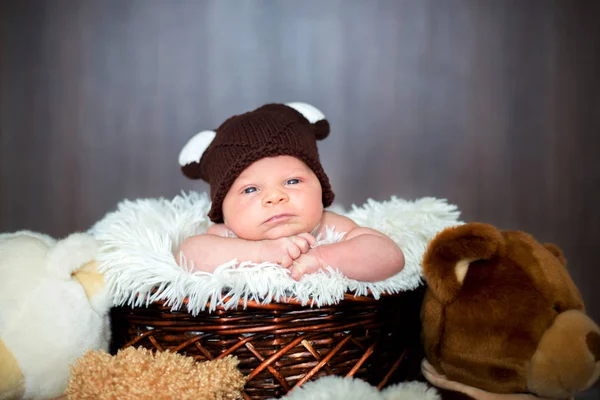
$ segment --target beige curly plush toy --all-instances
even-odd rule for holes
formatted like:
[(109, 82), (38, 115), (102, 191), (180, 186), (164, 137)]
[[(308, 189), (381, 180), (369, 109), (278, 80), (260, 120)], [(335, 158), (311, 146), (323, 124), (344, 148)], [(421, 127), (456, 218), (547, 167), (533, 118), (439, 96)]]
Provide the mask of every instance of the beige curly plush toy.
[(241, 398), (241, 391), (247, 379), (237, 370), (238, 360), (230, 356), (221, 359), (204, 362), (195, 362), (193, 358), (170, 352), (152, 352), (146, 349), (130, 347), (119, 351), (114, 357), (102, 351), (89, 351), (72, 366), (67, 395), (69, 400), (87, 399), (106, 400), (114, 400), (191, 399), (223, 400)]

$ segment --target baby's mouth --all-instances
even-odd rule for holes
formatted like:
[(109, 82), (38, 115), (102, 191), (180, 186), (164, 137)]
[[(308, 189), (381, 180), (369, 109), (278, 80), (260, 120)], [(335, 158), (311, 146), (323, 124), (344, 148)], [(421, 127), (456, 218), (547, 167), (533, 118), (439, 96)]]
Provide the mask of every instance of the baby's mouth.
[(293, 216), (294, 215), (282, 213), (284, 214), (278, 214), (273, 216), (264, 222), (267, 223), (273, 223), (283, 221), (293, 217)]

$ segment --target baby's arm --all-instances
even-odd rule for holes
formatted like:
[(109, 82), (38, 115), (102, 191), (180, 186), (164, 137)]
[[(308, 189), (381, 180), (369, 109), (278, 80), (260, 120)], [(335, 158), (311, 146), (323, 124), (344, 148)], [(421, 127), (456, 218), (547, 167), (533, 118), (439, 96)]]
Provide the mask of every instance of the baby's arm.
[(264, 262), (271, 262), (279, 264), (286, 268), (292, 265), (292, 261), (308, 250), (316, 241), (308, 232), (291, 237), (287, 237), (273, 240), (265, 240), (257, 241), (226, 237), (227, 228), (220, 224), (210, 226), (206, 233), (185, 239), (180, 249), (189, 265), (193, 263), (194, 269), (207, 272), (212, 272), (220, 265), (234, 259), (259, 263)]
[(364, 281), (381, 281), (401, 271), (404, 265), (404, 256), (400, 248), (387, 236), (373, 229), (361, 227), (348, 218), (329, 212), (324, 217), (323, 225), (335, 226), (336, 231), (347, 232), (343, 241), (327, 245), (323, 245), (310, 250), (294, 261), (291, 271), (293, 279), (299, 279), (303, 274), (315, 272), (320, 269), (329, 266), (337, 269), (349, 278)]

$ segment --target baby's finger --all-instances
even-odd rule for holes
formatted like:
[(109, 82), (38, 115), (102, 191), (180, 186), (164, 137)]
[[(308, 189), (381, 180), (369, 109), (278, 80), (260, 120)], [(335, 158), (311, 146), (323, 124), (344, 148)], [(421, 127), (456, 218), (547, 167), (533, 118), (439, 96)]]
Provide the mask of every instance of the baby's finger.
[(292, 237), (290, 240), (291, 242), (287, 248), (288, 255), (292, 258), (290, 259), (295, 259), (299, 257), (302, 253), (302, 252), (298, 245), (297, 240), (299, 240)]
[(309, 233), (302, 233), (298, 235), (297, 236), (297, 237), (301, 237), (305, 239), (311, 247), (315, 245), (316, 243), (316, 238), (312, 235)]
[(305, 267), (303, 265), (296, 263), (295, 262), (290, 270), (291, 276), (294, 280), (299, 281), (306, 271)]
[(285, 257), (284, 255), (281, 261), (281, 266), (286, 269), (292, 266), (293, 262), (292, 258), (286, 255)]
[(292, 240), (296, 246), (300, 249), (301, 253), (305, 253), (310, 249), (310, 245), (307, 240), (306, 238), (299, 236), (294, 236), (296, 237), (292, 237)]

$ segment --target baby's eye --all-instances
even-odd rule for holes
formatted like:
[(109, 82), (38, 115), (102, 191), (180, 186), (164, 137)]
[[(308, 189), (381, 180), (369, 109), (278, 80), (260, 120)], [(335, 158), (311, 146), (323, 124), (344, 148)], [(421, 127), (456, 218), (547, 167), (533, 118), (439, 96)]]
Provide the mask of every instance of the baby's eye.
[(286, 181), (286, 185), (294, 185), (300, 183), (299, 179), (298, 179), (292, 178), (294, 179), (290, 179)]
[(243, 191), (244, 194), (249, 194), (257, 191), (257, 188), (255, 187), (247, 187), (249, 188), (245, 188)]

